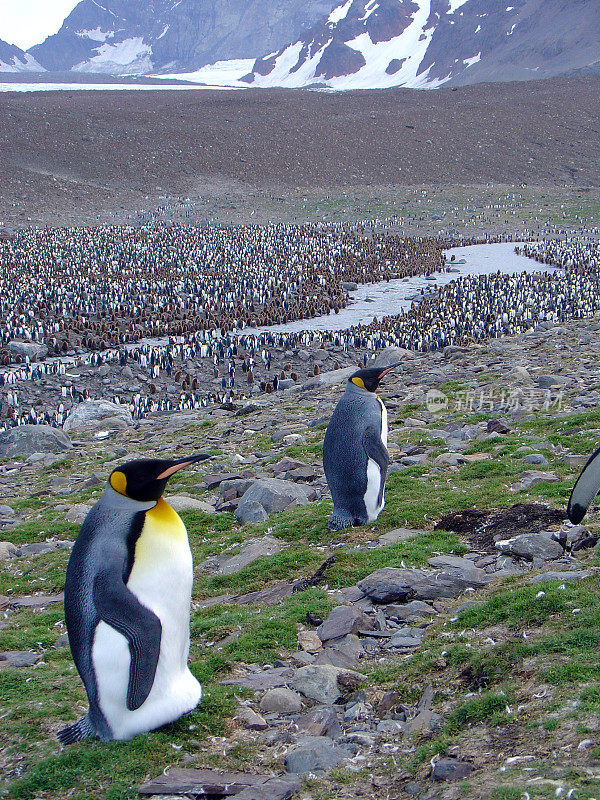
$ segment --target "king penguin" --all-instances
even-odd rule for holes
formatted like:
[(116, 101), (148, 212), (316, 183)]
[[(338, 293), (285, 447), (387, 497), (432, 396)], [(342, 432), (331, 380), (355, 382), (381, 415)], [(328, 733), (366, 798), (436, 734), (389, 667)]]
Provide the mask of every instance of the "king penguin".
[(387, 448), (387, 410), (376, 392), (382, 378), (400, 363), (386, 367), (361, 369), (349, 377), (345, 392), (334, 410), (326, 431), (323, 447), (323, 461), (325, 474), (331, 493), (334, 505), (333, 513), (328, 522), (329, 529), (338, 530), (375, 521), (384, 506), (384, 489), (389, 458)]
[(202, 454), (176, 460), (140, 460), (128, 462), (112, 472), (101, 498), (88, 513), (73, 548), (67, 569), (64, 596), (66, 625), (74, 661), (85, 687), (89, 702), (89, 711), (82, 719), (59, 732), (58, 738), (64, 745), (95, 735), (103, 741), (128, 739), (173, 721), (196, 707), (201, 697), (201, 686), (188, 668), (190, 603), (193, 578), (193, 566), (186, 528), (179, 516), (162, 497), (168, 478), (181, 469), (208, 456)]
[(583, 519), (589, 506), (600, 490), (600, 448), (593, 452), (589, 459), (582, 470), (574, 486), (569, 499), (567, 510), (567, 514), (570, 521), (575, 524), (579, 524)]

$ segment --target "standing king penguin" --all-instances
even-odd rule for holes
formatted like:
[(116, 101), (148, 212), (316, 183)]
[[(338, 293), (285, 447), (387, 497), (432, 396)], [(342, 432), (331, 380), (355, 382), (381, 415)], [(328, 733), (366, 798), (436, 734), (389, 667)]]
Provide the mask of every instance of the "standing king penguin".
[(600, 447), (592, 453), (592, 454), (582, 470), (573, 488), (568, 502), (567, 513), (569, 520), (575, 524), (579, 524), (583, 519), (589, 506), (600, 490)]
[(361, 369), (349, 377), (345, 392), (334, 410), (326, 432), (323, 447), (323, 461), (325, 474), (331, 493), (334, 505), (333, 513), (328, 522), (329, 530), (338, 530), (375, 521), (383, 508), (385, 482), (389, 459), (387, 448), (388, 425), (386, 408), (376, 392), (382, 377), (398, 366), (400, 362), (387, 367)]
[(190, 604), (193, 578), (193, 564), (186, 529), (180, 517), (162, 497), (168, 478), (181, 469), (209, 456), (202, 454), (176, 460), (141, 460), (128, 462), (112, 472), (102, 496), (86, 517), (72, 551), (67, 570), (65, 588), (65, 617), (71, 650), (89, 700), (89, 710), (85, 717), (58, 733), (60, 743), (67, 744), (95, 735), (103, 741), (128, 739), (173, 721), (196, 707), (201, 697), (201, 686), (188, 668)]

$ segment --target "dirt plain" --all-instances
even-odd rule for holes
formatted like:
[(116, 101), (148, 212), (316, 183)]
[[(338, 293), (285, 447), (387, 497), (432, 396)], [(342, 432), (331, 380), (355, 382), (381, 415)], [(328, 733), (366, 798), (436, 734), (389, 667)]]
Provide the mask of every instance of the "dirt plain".
[[(523, 83), (491, 84), (434, 91), (396, 90), (331, 93), (311, 91), (68, 91), (0, 94), (0, 219), (6, 227), (34, 224), (91, 224), (171, 217), (184, 221), (212, 223), (357, 219), (366, 215), (407, 215), (418, 228), (423, 211), (443, 218), (445, 210), (454, 211), (454, 226), (478, 215), (487, 204), (495, 205), (500, 194), (516, 192), (527, 197), (505, 199), (505, 207), (526, 206), (530, 222), (534, 207), (547, 200), (559, 218), (565, 192), (591, 199), (596, 207), (600, 177), (600, 76)], [(442, 199), (442, 210), (430, 208), (432, 193)]]

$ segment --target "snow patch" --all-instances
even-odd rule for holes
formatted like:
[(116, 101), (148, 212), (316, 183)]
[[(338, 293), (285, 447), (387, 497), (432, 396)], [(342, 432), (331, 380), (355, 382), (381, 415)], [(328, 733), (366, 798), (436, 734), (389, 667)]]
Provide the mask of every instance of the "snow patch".
[(92, 0), (93, 4), (95, 5), (102, 10), (113, 15), (116, 20), (117, 16), (112, 10), (111, 10), (103, 6), (95, 0)]
[(481, 25), (478, 25), (474, 32), (474, 33), (478, 33), (481, 29)]
[(89, 30), (76, 31), (77, 36), (101, 43), (105, 42), (107, 38), (111, 38), (114, 36), (114, 32), (103, 31), (99, 27)]
[(469, 0), (449, 0), (449, 4), (450, 8), (448, 13), (452, 14), (466, 3)]
[(255, 59), (233, 59), (231, 60), (223, 60), (207, 65), (196, 71), (187, 73), (155, 75), (154, 77), (166, 80), (184, 80), (211, 87), (248, 88), (248, 83), (241, 82), (241, 78), (250, 73), (255, 63)]
[(303, 42), (297, 42), (289, 46), (277, 57), (273, 70), (266, 76), (257, 75), (251, 85), (263, 88), (268, 87), (281, 86), (289, 88), (300, 88), (316, 81), (329, 84), (322, 76), (316, 77), (316, 71), (324, 51), (331, 41), (331, 40), (321, 47), (296, 70), (292, 72), (298, 63), (303, 46)]
[(169, 30), (170, 26), (168, 23), (164, 28), (160, 35), (157, 37), (157, 41), (158, 40), (164, 37), (168, 30)]
[(507, 32), (507, 36), (508, 36), (512, 35), (518, 23), (514, 23), (511, 28), (510, 31)]
[(463, 62), (462, 62), (465, 66), (467, 68), (481, 61), (481, 52), (480, 52), (475, 55), (469, 58), (463, 60)]
[(47, 71), (28, 53), (24, 53), (24, 60), (14, 56), (11, 63), (7, 63), (0, 60), (0, 73), (41, 72)]
[(352, 4), (353, 0), (346, 0), (348, 1), (339, 6), (333, 9), (328, 18), (328, 22), (334, 25), (345, 18), (349, 11)]
[(370, 0), (365, 6), (365, 13), (358, 21), (366, 21), (371, 15), (375, 11), (379, 8), (379, 4), (374, 0)]
[(73, 71), (85, 73), (103, 73), (119, 75), (136, 74), (145, 74), (152, 70), (151, 53), (151, 48), (145, 44), (142, 37), (132, 37), (115, 44), (104, 44), (96, 49), (96, 54), (89, 59), (74, 66)]
[(220, 86), (216, 87), (194, 85), (174, 84), (158, 85), (154, 84), (110, 83), (105, 84), (93, 83), (89, 84), (83, 83), (0, 83), (0, 92), (21, 92), (70, 91), (167, 91), (208, 91), (213, 89), (218, 90), (235, 90), (235, 87)]

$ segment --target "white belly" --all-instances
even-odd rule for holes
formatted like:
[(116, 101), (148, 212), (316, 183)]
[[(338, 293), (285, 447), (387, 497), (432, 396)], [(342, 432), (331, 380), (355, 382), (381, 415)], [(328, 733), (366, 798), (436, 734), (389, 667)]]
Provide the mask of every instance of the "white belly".
[[(188, 669), (190, 607), (193, 572), (192, 558), (183, 522), (178, 535), (164, 535), (159, 524), (154, 525), (149, 511), (142, 534), (137, 544), (134, 564), (127, 586), (142, 604), (154, 612), (161, 621), (162, 629), (160, 654), (151, 691), (148, 697), (139, 709), (130, 712), (125, 705), (129, 678), (130, 656), (127, 639), (106, 623), (100, 621), (95, 633), (92, 655), (98, 690), (99, 705), (116, 739), (129, 739), (141, 732), (147, 732), (177, 719), (183, 714), (195, 708), (201, 697), (201, 686)], [(169, 514), (163, 507), (158, 513)], [(168, 510), (175, 514), (165, 502)]]
[[(381, 483), (381, 472), (379, 467), (375, 461), (369, 457), (367, 467), (367, 487), (364, 497), (369, 523), (375, 521), (383, 509), (385, 504), (383, 494), (381, 503), (378, 505), (378, 500)], [(387, 449), (388, 432), (387, 411), (384, 404), (378, 396), (381, 407), (381, 438), (384, 445)]]

